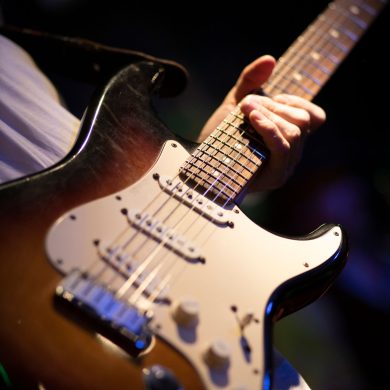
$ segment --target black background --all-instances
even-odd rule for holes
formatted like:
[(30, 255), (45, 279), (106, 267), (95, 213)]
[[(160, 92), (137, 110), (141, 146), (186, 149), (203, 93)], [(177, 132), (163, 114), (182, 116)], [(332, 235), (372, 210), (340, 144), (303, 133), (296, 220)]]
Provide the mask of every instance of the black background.
[[(301, 162), (295, 174), (282, 189), (260, 196), (250, 196), (243, 206), (253, 219), (266, 228), (284, 234), (303, 235), (325, 222), (342, 223), (350, 238), (350, 254), (348, 264), (333, 288), (320, 300), (281, 322), (276, 329), (276, 344), (302, 374), (313, 389), (359, 389), (382, 388), (386, 382), (389, 340), (390, 274), (390, 247), (389, 224), (390, 180), (389, 127), (389, 9), (386, 8), (319, 95), (315, 101), (327, 111), (328, 122), (309, 139)], [(303, 30), (325, 7), (326, 1), (282, 1), (232, 4), (184, 2), (171, 9), (167, 3), (127, 2), (116, 0), (102, 2), (84, 1), (2, 1), (3, 18), (8, 23), (66, 35), (83, 37), (114, 46), (138, 50), (182, 63), (191, 73), (190, 85), (182, 96), (161, 105), (160, 115), (173, 130), (194, 139), (202, 125), (230, 88), (244, 66), (261, 54), (280, 56)], [(71, 111), (80, 117), (89, 100), (93, 87), (65, 80), (53, 73), (52, 78), (62, 93)]]

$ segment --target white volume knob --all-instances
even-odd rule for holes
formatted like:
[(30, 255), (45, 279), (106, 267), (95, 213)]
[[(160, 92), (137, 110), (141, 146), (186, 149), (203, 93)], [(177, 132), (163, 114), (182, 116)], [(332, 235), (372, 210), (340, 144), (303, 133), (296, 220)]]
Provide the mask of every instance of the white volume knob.
[(199, 320), (199, 303), (197, 300), (190, 298), (184, 298), (178, 303), (174, 311), (173, 316), (177, 324), (181, 326), (187, 327), (191, 327), (196, 326)]
[(211, 344), (206, 352), (205, 357), (206, 364), (211, 368), (221, 370), (225, 369), (229, 366), (231, 355), (230, 347), (225, 341), (221, 340), (215, 340)]

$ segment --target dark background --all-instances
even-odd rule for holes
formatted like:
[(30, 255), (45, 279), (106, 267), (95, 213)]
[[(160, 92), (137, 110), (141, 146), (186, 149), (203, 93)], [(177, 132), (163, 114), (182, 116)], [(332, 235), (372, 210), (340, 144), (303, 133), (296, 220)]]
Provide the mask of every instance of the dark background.
[[(388, 222), (390, 198), (390, 158), (388, 138), (389, 44), (389, 9), (385, 9), (315, 101), (327, 111), (328, 122), (309, 139), (301, 162), (295, 174), (282, 189), (266, 194), (249, 196), (243, 206), (249, 215), (263, 227), (284, 234), (300, 235), (306, 234), (324, 222), (341, 223), (347, 231), (350, 242), (350, 252), (348, 264), (330, 291), (315, 303), (283, 320), (277, 325), (275, 341), (281, 351), (302, 374), (313, 389), (374, 389), (388, 387), (388, 368), (390, 288), (390, 235)], [(303, 30), (324, 8), (328, 1), (290, 1), (224, 4), (213, 2), (213, 7), (195, 2), (184, 2), (171, 9), (166, 3), (126, 2), (115, 0), (101, 2), (85, 0), (39, 1), (10, 1), (2, 1), (3, 19), (8, 23), (66, 35), (83, 37), (114, 46), (138, 50), (157, 56), (178, 61), (187, 67), (191, 75), (189, 86), (181, 96), (159, 105), (162, 118), (173, 130), (193, 139), (205, 121), (233, 84), (244, 66), (261, 54), (280, 56)], [(55, 74), (49, 74), (62, 93), (71, 111), (80, 117), (89, 100), (94, 87), (61, 78)]]

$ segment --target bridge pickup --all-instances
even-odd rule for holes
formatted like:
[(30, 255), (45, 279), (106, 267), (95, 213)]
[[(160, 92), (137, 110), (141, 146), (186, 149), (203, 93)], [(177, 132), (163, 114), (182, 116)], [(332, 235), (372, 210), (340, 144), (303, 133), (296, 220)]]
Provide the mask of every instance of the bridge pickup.
[(206, 218), (219, 225), (228, 225), (229, 222), (226, 210), (216, 204), (199, 193), (195, 191), (188, 186), (179, 178), (172, 179), (166, 176), (159, 176), (159, 184), (163, 190), (194, 210)]
[(146, 350), (150, 345), (152, 341), (152, 335), (147, 325), (150, 319), (146, 315), (141, 313), (127, 302), (116, 298), (113, 293), (108, 290), (103, 286), (87, 276), (79, 270), (73, 270), (63, 279), (56, 289), (56, 297), (62, 301), (69, 304), (81, 312), (93, 321), (94, 328), (133, 355), (137, 356)]

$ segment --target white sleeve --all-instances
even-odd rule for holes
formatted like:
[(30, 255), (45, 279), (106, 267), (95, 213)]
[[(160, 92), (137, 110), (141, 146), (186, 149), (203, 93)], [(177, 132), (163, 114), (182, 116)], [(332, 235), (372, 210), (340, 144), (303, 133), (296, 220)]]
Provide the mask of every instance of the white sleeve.
[(57, 162), (64, 157), (74, 143), (81, 122), (61, 105), (60, 98), (55, 88), (49, 80), (40, 70), (30, 56), (20, 47), (0, 34), (0, 183), (42, 170)]

